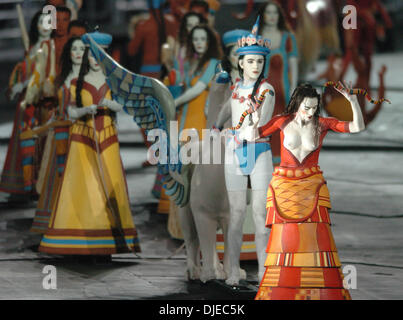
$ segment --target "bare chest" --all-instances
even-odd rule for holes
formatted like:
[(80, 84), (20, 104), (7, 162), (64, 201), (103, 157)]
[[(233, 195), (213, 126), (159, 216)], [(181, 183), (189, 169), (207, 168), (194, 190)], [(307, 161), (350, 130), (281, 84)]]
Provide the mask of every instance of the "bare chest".
[(317, 148), (319, 144), (315, 136), (315, 129), (312, 123), (301, 127), (293, 121), (292, 121), (284, 128), (283, 133), (284, 135), (283, 146), (288, 150), (301, 162), (313, 151)]

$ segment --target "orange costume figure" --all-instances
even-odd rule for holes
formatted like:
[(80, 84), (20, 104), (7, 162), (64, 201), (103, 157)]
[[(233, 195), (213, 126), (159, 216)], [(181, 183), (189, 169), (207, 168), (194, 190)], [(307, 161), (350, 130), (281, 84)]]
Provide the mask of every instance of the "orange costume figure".
[[(343, 79), (348, 67), (351, 62), (357, 74), (356, 87), (362, 87), (369, 88), (372, 65), (372, 59), (377, 33), (383, 36), (384, 30), (375, 19), (375, 14), (379, 12), (386, 27), (391, 28), (393, 23), (386, 10), (379, 0), (372, 0), (368, 1), (358, 0), (349, 0), (346, 4), (354, 5), (357, 10), (357, 29), (345, 29), (344, 33), (345, 47), (345, 53), (339, 73), (336, 79), (327, 76), (327, 80), (335, 81)], [(329, 114), (336, 117), (341, 120), (351, 120), (352, 116), (351, 111), (345, 103), (341, 103), (338, 98), (332, 99), (328, 98), (326, 109)], [(364, 97), (360, 95), (359, 101), (365, 124), (369, 124), (376, 116), (382, 107), (382, 99), (376, 101), (376, 106), (369, 111), (366, 110), (366, 102)], [(384, 75), (386, 71), (386, 67), (382, 66), (378, 74), (379, 78), (379, 87), (378, 96), (383, 97), (385, 92), (384, 81)], [(322, 77), (326, 77), (326, 73), (332, 73), (333, 66), (330, 65), (333, 62), (334, 58), (329, 59), (329, 69)]]
[(142, 61), (140, 70), (140, 74), (159, 79), (161, 74), (161, 65), (160, 56), (161, 46), (166, 42), (167, 36), (175, 37), (177, 33), (177, 25), (173, 16), (167, 14), (163, 14), (159, 6), (165, 1), (152, 1), (152, 4), (150, 8), (150, 18), (140, 22), (136, 25), (135, 34), (128, 46), (128, 52), (130, 56), (135, 56), (141, 49), (142, 55)]
[(331, 223), (328, 211), (331, 207), (329, 193), (326, 182), (318, 165), (318, 159), (323, 140), (329, 130), (337, 132), (361, 132), (365, 127), (358, 101), (351, 88), (340, 86), (334, 88), (350, 102), (355, 118), (350, 122), (340, 121), (334, 118), (320, 118), (320, 96), (310, 84), (297, 87), (284, 114), (273, 117), (267, 124), (248, 133), (241, 132), (247, 140), (262, 138), (280, 130), (281, 148), (281, 165), (275, 168), (267, 194), (267, 211), (266, 224), (271, 230), (266, 252), (265, 272), (260, 284), (256, 300), (278, 300), (351, 299), (348, 290), (343, 287), (343, 276), (335, 242), (330, 227)]

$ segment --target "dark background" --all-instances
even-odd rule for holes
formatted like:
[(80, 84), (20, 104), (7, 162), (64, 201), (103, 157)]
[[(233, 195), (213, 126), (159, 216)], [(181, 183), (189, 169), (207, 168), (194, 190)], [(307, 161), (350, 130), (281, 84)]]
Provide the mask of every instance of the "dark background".
[[(15, 64), (22, 59), (24, 52), (17, 17), (16, 4), (21, 3), (23, 10), (26, 24), (28, 30), (33, 14), (43, 6), (45, 1), (39, 0), (0, 0), (0, 122), (10, 121), (13, 117), (15, 104), (7, 101), (5, 93), (8, 85), (8, 78)], [(147, 11), (147, 0), (84, 0), (84, 4), (79, 13), (79, 18), (88, 21), (91, 30), (99, 24), (101, 31), (110, 33), (114, 36), (113, 47), (125, 48), (129, 40), (128, 36), (129, 20), (134, 14)], [(255, 0), (255, 10), (247, 20), (236, 20), (231, 14), (235, 12), (244, 12), (246, 5), (246, 0), (221, 0), (221, 9), (216, 13), (215, 26), (219, 34), (235, 28), (241, 28), (250, 29), (256, 18), (257, 7), (265, 0)], [(403, 28), (403, 0), (383, 0), (394, 22), (394, 28), (388, 31), (384, 43), (377, 42), (377, 52), (391, 52), (403, 50), (402, 32)], [(135, 61), (131, 61), (122, 55), (121, 64), (134, 71)], [(338, 17), (342, 22), (342, 16), (340, 12)]]

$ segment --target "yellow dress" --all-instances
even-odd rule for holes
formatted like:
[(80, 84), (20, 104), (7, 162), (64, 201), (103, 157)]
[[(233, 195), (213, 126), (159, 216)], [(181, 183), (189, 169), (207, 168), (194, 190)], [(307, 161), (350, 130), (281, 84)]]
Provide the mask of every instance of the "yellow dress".
[[(104, 255), (134, 251), (140, 251), (136, 230), (132, 219), (125, 177), (121, 160), (116, 128), (108, 108), (98, 107), (94, 123), (90, 114), (79, 119), (71, 126), (68, 156), (61, 184), (49, 224), (49, 227), (40, 244), (39, 251), (55, 254), (87, 254)], [(111, 100), (111, 95), (106, 83), (98, 90), (89, 83), (84, 82), (82, 93), (83, 108), (95, 104), (99, 104), (103, 97)], [(76, 80), (73, 80), (70, 87), (71, 99), (75, 101)], [(98, 157), (96, 143), (94, 139), (98, 140), (100, 159)], [(99, 164), (99, 160), (102, 164), (102, 174)], [(94, 135), (94, 124), (96, 129), (96, 138)]]

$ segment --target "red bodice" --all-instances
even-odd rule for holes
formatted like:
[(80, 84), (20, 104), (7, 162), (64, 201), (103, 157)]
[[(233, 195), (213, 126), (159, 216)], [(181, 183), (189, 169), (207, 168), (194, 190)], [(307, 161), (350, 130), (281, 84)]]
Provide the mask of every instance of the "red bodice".
[(319, 123), (321, 130), (318, 147), (305, 157), (301, 163), (287, 148), (285, 148), (283, 143), (284, 137), (284, 129), (289, 122), (293, 120), (294, 115), (280, 115), (274, 117), (265, 125), (259, 128), (259, 134), (261, 138), (265, 137), (272, 134), (278, 130), (280, 130), (281, 151), (281, 167), (312, 167), (318, 164), (319, 155), (323, 140), (329, 130), (337, 132), (349, 132), (349, 122), (344, 121), (340, 121), (335, 118), (325, 118), (319, 117)]

